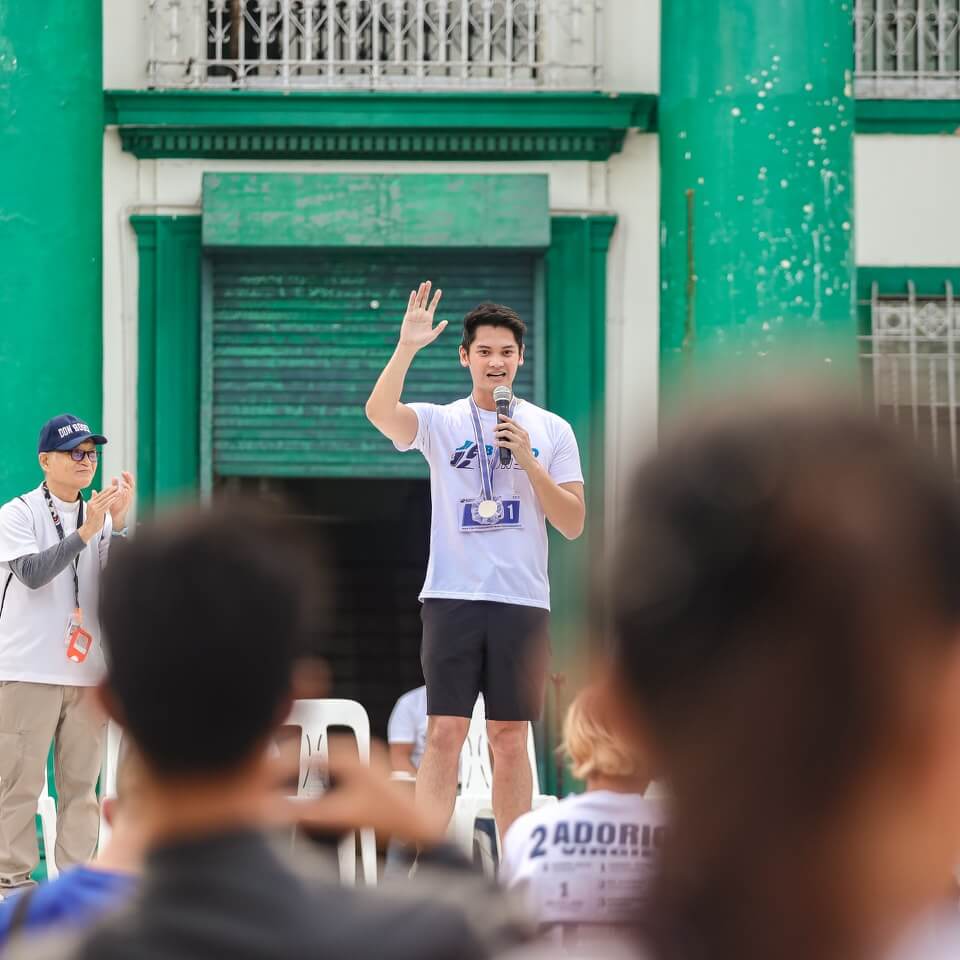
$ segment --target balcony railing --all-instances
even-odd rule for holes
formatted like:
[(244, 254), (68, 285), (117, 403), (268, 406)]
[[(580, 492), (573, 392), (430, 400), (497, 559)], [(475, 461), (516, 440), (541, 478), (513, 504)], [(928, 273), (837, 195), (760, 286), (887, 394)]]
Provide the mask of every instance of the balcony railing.
[(960, 98), (960, 0), (857, 0), (855, 9), (856, 67), (855, 92), (859, 98)]
[(150, 28), (148, 82), (155, 87), (176, 87), (272, 89), (567, 89), (592, 90), (600, 87), (601, 46), (599, 0), (148, 0)]

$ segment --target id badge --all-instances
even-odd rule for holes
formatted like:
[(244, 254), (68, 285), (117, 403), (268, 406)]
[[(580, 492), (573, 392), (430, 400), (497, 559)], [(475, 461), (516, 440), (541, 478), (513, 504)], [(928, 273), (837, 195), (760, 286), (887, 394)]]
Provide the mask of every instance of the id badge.
[(71, 616), (68, 622), (65, 639), (67, 658), (73, 663), (82, 663), (86, 660), (93, 643), (93, 636), (82, 627), (82, 615), (78, 609)]
[(494, 497), (497, 508), (493, 517), (485, 518), (482, 514), (481, 505), (483, 501), (479, 498), (461, 500), (460, 505), (460, 511), (459, 524), (461, 532), (483, 532), (492, 530), (513, 529), (522, 529), (519, 497), (508, 497), (502, 498)]

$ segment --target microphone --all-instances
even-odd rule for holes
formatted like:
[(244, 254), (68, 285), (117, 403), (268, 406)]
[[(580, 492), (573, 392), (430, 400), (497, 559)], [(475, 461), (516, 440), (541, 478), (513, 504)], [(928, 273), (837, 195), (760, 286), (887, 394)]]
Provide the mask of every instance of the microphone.
[[(493, 392), (493, 398), (495, 403), (497, 415), (497, 423), (500, 424), (499, 415), (509, 416), (509, 410), (512, 399), (512, 391), (510, 387), (502, 385), (496, 387)], [(499, 452), (500, 465), (505, 468), (509, 466), (511, 461), (511, 452), (508, 448), (500, 447)]]

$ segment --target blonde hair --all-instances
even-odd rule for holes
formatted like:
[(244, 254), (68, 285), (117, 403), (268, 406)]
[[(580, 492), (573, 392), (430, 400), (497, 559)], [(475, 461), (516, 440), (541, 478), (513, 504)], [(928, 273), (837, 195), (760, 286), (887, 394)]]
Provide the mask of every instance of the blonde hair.
[(613, 733), (605, 720), (601, 698), (595, 688), (585, 688), (570, 704), (564, 720), (562, 749), (569, 758), (574, 776), (581, 780), (597, 774), (613, 777), (628, 777), (637, 773), (636, 761), (625, 743)]

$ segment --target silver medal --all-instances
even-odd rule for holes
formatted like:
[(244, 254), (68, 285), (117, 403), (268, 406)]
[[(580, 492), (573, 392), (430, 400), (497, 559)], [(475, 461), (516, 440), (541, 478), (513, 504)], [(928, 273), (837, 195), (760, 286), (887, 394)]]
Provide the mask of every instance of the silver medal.
[(480, 501), (477, 510), (480, 517), (484, 519), (489, 519), (495, 516), (497, 512), (497, 503), (493, 500), (485, 499)]

